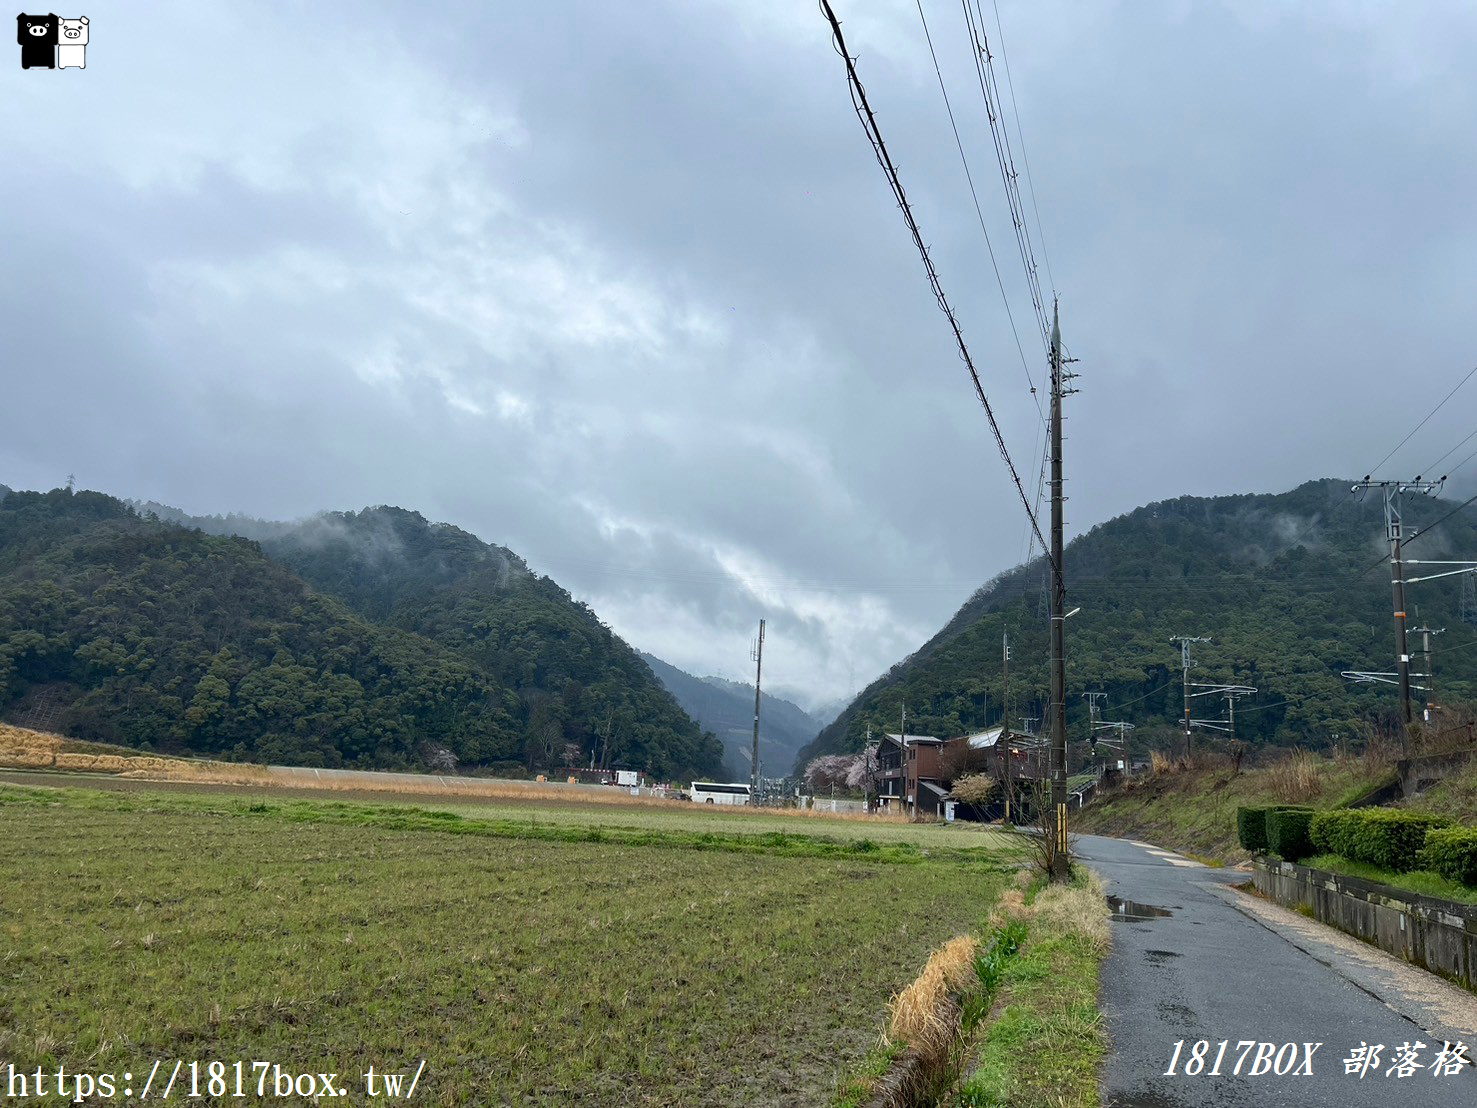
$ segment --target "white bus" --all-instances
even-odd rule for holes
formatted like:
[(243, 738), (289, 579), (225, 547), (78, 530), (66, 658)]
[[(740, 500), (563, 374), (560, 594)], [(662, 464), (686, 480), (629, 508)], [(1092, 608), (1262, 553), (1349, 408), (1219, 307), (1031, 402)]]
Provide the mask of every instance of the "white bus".
[(690, 799), (697, 803), (728, 805), (748, 805), (751, 801), (751, 784), (702, 782), (691, 782)]

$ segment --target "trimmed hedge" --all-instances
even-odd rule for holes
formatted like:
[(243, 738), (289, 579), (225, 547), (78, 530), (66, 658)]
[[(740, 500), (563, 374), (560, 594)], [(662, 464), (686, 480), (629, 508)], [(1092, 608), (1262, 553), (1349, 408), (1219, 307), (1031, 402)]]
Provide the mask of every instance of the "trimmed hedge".
[(1314, 809), (1288, 806), (1269, 809), (1265, 816), (1266, 835), (1269, 851), (1288, 861), (1295, 862), (1315, 852), (1308, 830), (1315, 814)]
[(1431, 830), (1448, 826), (1450, 821), (1443, 817), (1396, 809), (1369, 808), (1318, 812), (1311, 821), (1310, 838), (1315, 852), (1337, 854), (1354, 861), (1360, 861), (1401, 872), (1419, 868), (1427, 834)]
[(1427, 833), (1424, 846), (1419, 859), (1420, 868), (1427, 869), (1451, 880), (1467, 885), (1477, 885), (1477, 828), (1452, 827), (1432, 829)]
[(1268, 848), (1267, 829), (1265, 819), (1266, 813), (1270, 810), (1270, 806), (1246, 806), (1237, 808), (1237, 819), (1238, 839), (1242, 847), (1252, 853), (1264, 853)]

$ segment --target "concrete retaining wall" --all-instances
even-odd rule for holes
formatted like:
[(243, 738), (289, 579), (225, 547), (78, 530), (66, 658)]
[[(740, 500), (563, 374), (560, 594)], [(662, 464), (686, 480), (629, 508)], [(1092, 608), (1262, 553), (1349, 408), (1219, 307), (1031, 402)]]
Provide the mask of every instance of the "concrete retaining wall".
[(1331, 873), (1257, 855), (1252, 861), (1255, 888), (1287, 907), (1308, 909), (1319, 920), (1477, 991), (1477, 905), (1463, 904), (1420, 895), (1357, 878)]

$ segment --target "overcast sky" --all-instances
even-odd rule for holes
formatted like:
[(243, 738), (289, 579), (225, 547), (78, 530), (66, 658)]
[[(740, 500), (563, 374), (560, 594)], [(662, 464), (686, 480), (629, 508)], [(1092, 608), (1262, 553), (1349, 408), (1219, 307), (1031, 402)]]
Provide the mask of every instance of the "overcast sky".
[[(1027, 554), (1025, 517), (850, 100), (824, 17), (809, 0), (688, 0), (666, 3), (91, 4), (86, 70), (21, 70), (18, 44), (0, 69), (2, 131), (0, 482), (21, 488), (88, 487), (208, 514), (233, 510), (274, 519), (389, 502), (511, 547), (593, 606), (629, 642), (688, 670), (749, 679), (756, 620), (767, 618), (766, 684), (813, 704), (847, 695), (925, 641), (979, 584)], [(1156, 498), (1261, 491), (1369, 471), (1477, 362), (1471, 326), (1477, 252), (1477, 10), (1466, 2), (999, 2), (1040, 225), (1042, 286), (1057, 289), (1082, 392), (1068, 400), (1069, 536)], [(832, 0), (1022, 475), (1034, 487), (1042, 430), (1026, 379), (1045, 369), (958, 5), (924, 4), (1027, 361), (1016, 349), (913, 2)], [(1383, 469), (1410, 477), (1477, 427), (1474, 379)], [(991, 4), (984, 3), (1002, 90), (1007, 84)]]

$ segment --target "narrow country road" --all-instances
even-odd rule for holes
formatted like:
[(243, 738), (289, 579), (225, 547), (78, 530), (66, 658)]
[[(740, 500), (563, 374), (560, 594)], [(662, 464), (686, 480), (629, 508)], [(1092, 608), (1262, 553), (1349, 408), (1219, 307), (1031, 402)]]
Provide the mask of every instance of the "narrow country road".
[[(1477, 1062), (1477, 996), (1314, 921), (1235, 889), (1249, 874), (1202, 866), (1145, 843), (1082, 835), (1075, 844), (1078, 856), (1105, 879), (1110, 897), (1132, 902), (1114, 914), (1112, 951), (1103, 964), (1100, 997), (1112, 1048), (1101, 1075), (1104, 1108), (1271, 1105), (1388, 1108), (1477, 1104), (1477, 1067), (1468, 1064), (1449, 1076), (1430, 1068), (1445, 1042), (1464, 1042), (1467, 1055)], [(1361, 1044), (1380, 1044), (1379, 1060), (1362, 1075), (1346, 1073), (1346, 1061)], [(1424, 1043), (1409, 1077), (1392, 1070), (1403, 1044)], [(1207, 1041), (1200, 1073), (1185, 1075), (1197, 1042)], [(1245, 1040), (1276, 1045), (1266, 1051), (1237, 1045)], [(1210, 1075), (1224, 1039), (1229, 1041), (1215, 1076)], [(1184, 1040), (1173, 1075), (1166, 1075), (1180, 1040)], [(1309, 1062), (1304, 1044), (1318, 1044)]]

